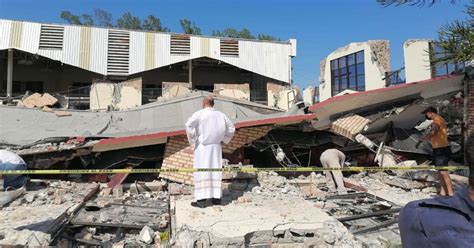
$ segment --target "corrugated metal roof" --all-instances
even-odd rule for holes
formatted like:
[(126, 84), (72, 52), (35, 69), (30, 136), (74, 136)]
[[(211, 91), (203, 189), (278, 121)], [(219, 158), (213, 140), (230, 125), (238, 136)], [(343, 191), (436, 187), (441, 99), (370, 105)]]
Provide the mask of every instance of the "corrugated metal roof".
[[(35, 54), (39, 54), (45, 57), (107, 76), (107, 67), (110, 74), (119, 74), (124, 75), (135, 74), (146, 70), (153, 69), (192, 59), (203, 57), (209, 57), (258, 74), (284, 82), (290, 82), (291, 78), (290, 72), (291, 58), (295, 50), (294, 43), (238, 39), (239, 56), (228, 56), (220, 54), (220, 38), (205, 36), (190, 35), (190, 54), (171, 54), (170, 41), (171, 34), (158, 32), (113, 30), (130, 33), (128, 71), (120, 69), (119, 73), (115, 70), (118, 65), (108, 65), (111, 61), (107, 60), (108, 48), (108, 29), (104, 28), (90, 27), (90, 35), (84, 35), (83, 26), (67, 25), (60, 25), (64, 30), (63, 48), (59, 50), (39, 48), (39, 38), (42, 24), (27, 22), (15, 22), (7, 20), (0, 20), (0, 49), (13, 48)], [(89, 43), (81, 39), (90, 39), (90, 53), (87, 64), (87, 54), (81, 54), (81, 46)], [(151, 45), (147, 46), (145, 37), (154, 37), (149, 41), (154, 43), (154, 49)], [(23, 27), (19, 31), (18, 26)], [(16, 42), (19, 38), (22, 42)]]

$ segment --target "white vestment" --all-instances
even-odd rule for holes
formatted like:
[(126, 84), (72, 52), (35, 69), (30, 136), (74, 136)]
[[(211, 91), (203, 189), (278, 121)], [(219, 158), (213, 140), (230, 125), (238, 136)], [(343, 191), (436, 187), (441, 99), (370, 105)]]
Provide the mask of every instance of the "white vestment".
[[(233, 136), (235, 131), (235, 127), (232, 123), (223, 113), (212, 108), (205, 108), (196, 112), (190, 117), (186, 123), (186, 130), (189, 142), (194, 148), (194, 168), (222, 168), (222, 151), (221, 142), (229, 143)], [(222, 193), (221, 188), (222, 172), (195, 172), (194, 177), (195, 199), (200, 200), (213, 198), (220, 199)]]

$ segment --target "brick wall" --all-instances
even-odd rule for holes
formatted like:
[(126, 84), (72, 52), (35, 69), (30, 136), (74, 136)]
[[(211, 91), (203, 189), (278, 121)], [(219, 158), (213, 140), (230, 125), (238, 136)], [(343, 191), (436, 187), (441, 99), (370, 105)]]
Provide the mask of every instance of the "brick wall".
[[(186, 135), (179, 135), (181, 136), (170, 137), (166, 145), (163, 163), (162, 164), (162, 169), (189, 168), (193, 168), (193, 151), (189, 144)], [(224, 158), (226, 154), (231, 154), (239, 148), (256, 140), (264, 136), (273, 128), (270, 124), (265, 126), (247, 127), (238, 129), (232, 140), (229, 144), (223, 146)], [(160, 177), (176, 182), (192, 185), (193, 182), (192, 173), (176, 173), (161, 173)]]

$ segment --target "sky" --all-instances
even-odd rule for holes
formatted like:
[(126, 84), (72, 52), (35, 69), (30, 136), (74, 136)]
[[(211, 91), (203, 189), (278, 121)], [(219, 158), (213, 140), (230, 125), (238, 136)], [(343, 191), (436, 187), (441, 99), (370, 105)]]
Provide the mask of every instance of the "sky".
[(94, 9), (99, 8), (109, 11), (116, 19), (129, 10), (134, 16), (145, 17), (152, 14), (161, 19), (163, 25), (170, 28), (172, 32), (182, 32), (179, 20), (185, 18), (194, 21), (202, 30), (203, 34), (211, 34), (213, 30), (221, 30), (229, 27), (249, 29), (253, 34), (264, 33), (286, 40), (293, 38), (297, 39), (297, 55), (293, 60), (293, 82), (300, 87), (319, 85), (319, 61), (336, 49), (349, 43), (379, 39), (389, 40), (391, 53), (391, 69), (395, 70), (403, 66), (403, 42), (409, 39), (436, 38), (438, 28), (454, 20), (467, 18), (463, 6), (468, 0), (460, 0), (454, 5), (445, 0), (430, 7), (395, 6), (383, 7), (374, 0), (236, 0), (198, 0), (194, 1), (174, 0), (87, 0), (66, 1), (58, 0), (0, 0), (0, 18), (42, 22), (65, 23), (59, 16), (62, 10), (68, 10), (75, 14), (93, 13)]

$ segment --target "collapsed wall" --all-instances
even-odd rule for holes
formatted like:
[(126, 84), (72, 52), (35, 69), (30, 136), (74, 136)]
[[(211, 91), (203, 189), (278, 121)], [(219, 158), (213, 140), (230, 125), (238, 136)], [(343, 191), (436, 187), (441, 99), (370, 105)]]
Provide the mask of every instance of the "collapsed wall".
[[(170, 137), (166, 144), (164, 158), (162, 165), (162, 169), (170, 169), (193, 168), (193, 149), (189, 144), (186, 135), (180, 135), (178, 136)], [(224, 157), (229, 156), (238, 149), (264, 136), (272, 129), (272, 125), (265, 125), (263, 126), (247, 127), (238, 129), (230, 143), (222, 146)], [(160, 177), (169, 180), (190, 185), (194, 183), (192, 181), (193, 177), (193, 173), (181, 173), (170, 172), (166, 173), (161, 173)]]

